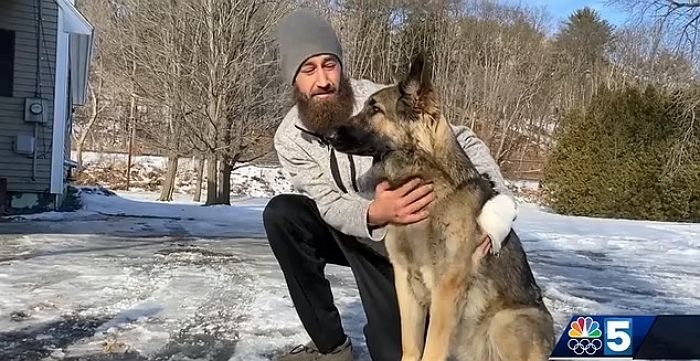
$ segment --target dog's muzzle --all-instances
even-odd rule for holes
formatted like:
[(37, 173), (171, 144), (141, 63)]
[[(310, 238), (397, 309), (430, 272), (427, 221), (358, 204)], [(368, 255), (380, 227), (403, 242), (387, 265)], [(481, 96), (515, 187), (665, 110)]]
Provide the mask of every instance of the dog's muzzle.
[(337, 150), (343, 152), (350, 153), (354, 150), (357, 151), (364, 147), (364, 142), (360, 133), (356, 128), (345, 126), (341, 126), (333, 130), (333, 131), (326, 135), (326, 140)]
[(376, 134), (359, 127), (347, 126), (340, 126), (326, 136), (326, 138), (331, 146), (333, 146), (336, 150), (344, 153), (362, 156), (381, 157), (381, 155), (389, 150), (387, 142)]

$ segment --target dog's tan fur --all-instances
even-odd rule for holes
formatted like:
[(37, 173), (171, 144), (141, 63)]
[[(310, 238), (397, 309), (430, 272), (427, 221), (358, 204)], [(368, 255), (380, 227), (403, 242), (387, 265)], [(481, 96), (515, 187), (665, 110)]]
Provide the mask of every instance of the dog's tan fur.
[[(397, 186), (411, 178), (418, 177), (433, 183), (436, 197), (430, 208), (430, 218), (410, 225), (389, 225), (386, 241), (387, 250), (394, 269), (401, 321), (403, 360), (439, 361), (449, 359), (483, 361), (531, 361), (547, 359), (554, 343), (553, 321), (543, 302), (522, 248), (518, 241), (507, 242), (498, 255), (483, 254), (478, 248), (486, 236), (476, 221), (484, 203), (495, 195), (490, 182), (477, 173), (463, 150), (459, 147), (448, 123), (440, 111), (439, 103), (420, 56), (411, 66), (410, 75), (399, 84), (381, 90), (371, 96), (364, 109), (331, 137), (331, 143), (342, 151), (373, 156), (379, 158), (375, 166), (390, 183)], [(430, 314), (427, 336), (424, 343), (425, 319)]]

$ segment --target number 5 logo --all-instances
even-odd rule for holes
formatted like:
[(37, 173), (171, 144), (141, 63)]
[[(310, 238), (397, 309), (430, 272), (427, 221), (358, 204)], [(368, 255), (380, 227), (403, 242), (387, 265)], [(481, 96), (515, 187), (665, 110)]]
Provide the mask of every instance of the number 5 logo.
[(633, 348), (632, 345), (632, 336), (633, 330), (631, 318), (605, 318), (605, 355), (632, 355)]

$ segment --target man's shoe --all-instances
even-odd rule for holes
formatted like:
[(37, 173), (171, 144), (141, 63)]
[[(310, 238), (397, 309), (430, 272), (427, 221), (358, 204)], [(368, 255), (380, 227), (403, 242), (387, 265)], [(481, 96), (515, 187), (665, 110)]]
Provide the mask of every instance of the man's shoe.
[(352, 346), (349, 338), (346, 338), (346, 341), (331, 352), (324, 354), (319, 351), (311, 340), (307, 345), (299, 345), (295, 347), (287, 353), (275, 359), (277, 361), (352, 361)]

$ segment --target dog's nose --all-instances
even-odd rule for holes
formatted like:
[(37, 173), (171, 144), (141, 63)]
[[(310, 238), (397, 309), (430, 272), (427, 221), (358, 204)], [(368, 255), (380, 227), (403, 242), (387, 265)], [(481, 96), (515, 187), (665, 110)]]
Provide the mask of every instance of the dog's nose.
[(352, 141), (356, 138), (354, 129), (346, 125), (339, 125), (325, 133), (326, 142), (327, 140), (331, 145), (340, 146), (342, 142), (344, 144)]
[(326, 139), (328, 139), (328, 141), (332, 141), (331, 142), (337, 139), (338, 139), (338, 131), (336, 130), (334, 130), (330, 132), (329, 131), (326, 135)]
[(331, 143), (337, 140), (338, 136), (338, 131), (336, 130), (331, 130), (333, 131), (329, 131), (325, 136), (326, 140)]

